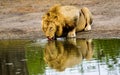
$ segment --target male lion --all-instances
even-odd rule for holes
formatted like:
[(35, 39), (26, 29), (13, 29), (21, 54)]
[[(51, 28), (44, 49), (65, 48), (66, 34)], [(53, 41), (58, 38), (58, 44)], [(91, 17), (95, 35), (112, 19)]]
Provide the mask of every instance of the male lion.
[(83, 31), (91, 30), (92, 17), (91, 13), (87, 7), (84, 7), (80, 10), (77, 8), (73, 6), (66, 6), (56, 5), (52, 7), (51, 7), (47, 13), (43, 15), (42, 20), (42, 29), (46, 36), (49, 40), (56, 39), (56, 37), (76, 37), (76, 32), (81, 31), (85, 30)]

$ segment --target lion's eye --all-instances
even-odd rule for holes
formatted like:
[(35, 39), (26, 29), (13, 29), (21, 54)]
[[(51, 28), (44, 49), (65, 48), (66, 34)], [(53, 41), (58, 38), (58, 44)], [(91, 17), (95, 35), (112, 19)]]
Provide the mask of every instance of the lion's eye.
[(44, 28), (44, 31), (48, 30), (46, 29), (48, 28)]
[(53, 29), (51, 26), (49, 30), (52, 31)]

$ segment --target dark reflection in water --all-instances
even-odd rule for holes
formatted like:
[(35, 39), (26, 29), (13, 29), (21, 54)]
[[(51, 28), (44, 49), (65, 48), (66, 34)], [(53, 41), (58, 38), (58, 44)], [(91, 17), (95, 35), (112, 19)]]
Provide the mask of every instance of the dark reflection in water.
[(84, 39), (80, 40), (82, 39), (77, 40), (77, 43), (75, 39), (67, 39), (69, 40), (61, 41), (50, 41), (46, 44), (44, 52), (44, 58), (46, 63), (52, 68), (56, 69), (58, 71), (64, 71), (66, 68), (75, 66), (75, 65), (80, 63), (84, 58), (88, 60), (90, 60), (93, 54), (92, 48), (91, 44), (92, 40), (86, 40)]
[(26, 64), (25, 59), (26, 61), (25, 54), (25, 50), (24, 45), (30, 41), (26, 40), (1, 40), (0, 43), (0, 75), (28, 75), (28, 72), (26, 68)]
[(64, 40), (66, 39), (62, 40), (54, 41), (49, 41), (49, 43), (46, 39), (44, 42), (43, 40), (38, 41), (24, 40), (1, 40), (0, 43), (0, 75), (120, 75), (120, 39), (97, 39), (93, 40), (89, 39), (70, 39)]

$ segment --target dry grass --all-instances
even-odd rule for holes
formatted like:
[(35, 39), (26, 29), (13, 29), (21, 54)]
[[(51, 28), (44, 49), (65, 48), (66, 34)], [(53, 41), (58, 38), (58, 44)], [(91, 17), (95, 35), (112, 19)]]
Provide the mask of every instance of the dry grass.
[[(70, 5), (78, 6), (87, 5), (91, 5), (96, 4), (99, 2), (96, 0), (1, 0), (0, 3), (0, 12), (3, 13), (25, 13), (38, 12), (43, 11), (43, 12), (47, 10), (48, 8), (49, 7), (55, 4)], [(11, 9), (8, 8), (13, 8)]]

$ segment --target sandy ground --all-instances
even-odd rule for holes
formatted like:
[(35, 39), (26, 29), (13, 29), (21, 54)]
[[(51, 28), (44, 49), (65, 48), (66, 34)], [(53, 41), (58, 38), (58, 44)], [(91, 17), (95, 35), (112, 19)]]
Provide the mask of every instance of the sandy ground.
[(85, 6), (89, 8), (93, 15), (94, 22), (93, 22), (92, 26), (92, 30), (90, 31), (84, 32), (80, 32), (77, 34), (77, 38), (120, 38), (120, 0), (18, 0), (0, 0), (0, 39), (32, 39), (41, 38), (45, 38), (45, 37), (41, 29), (41, 18), (42, 16), (52, 5), (60, 3), (60, 4), (65, 5), (72, 5), (77, 7), (80, 8)]

